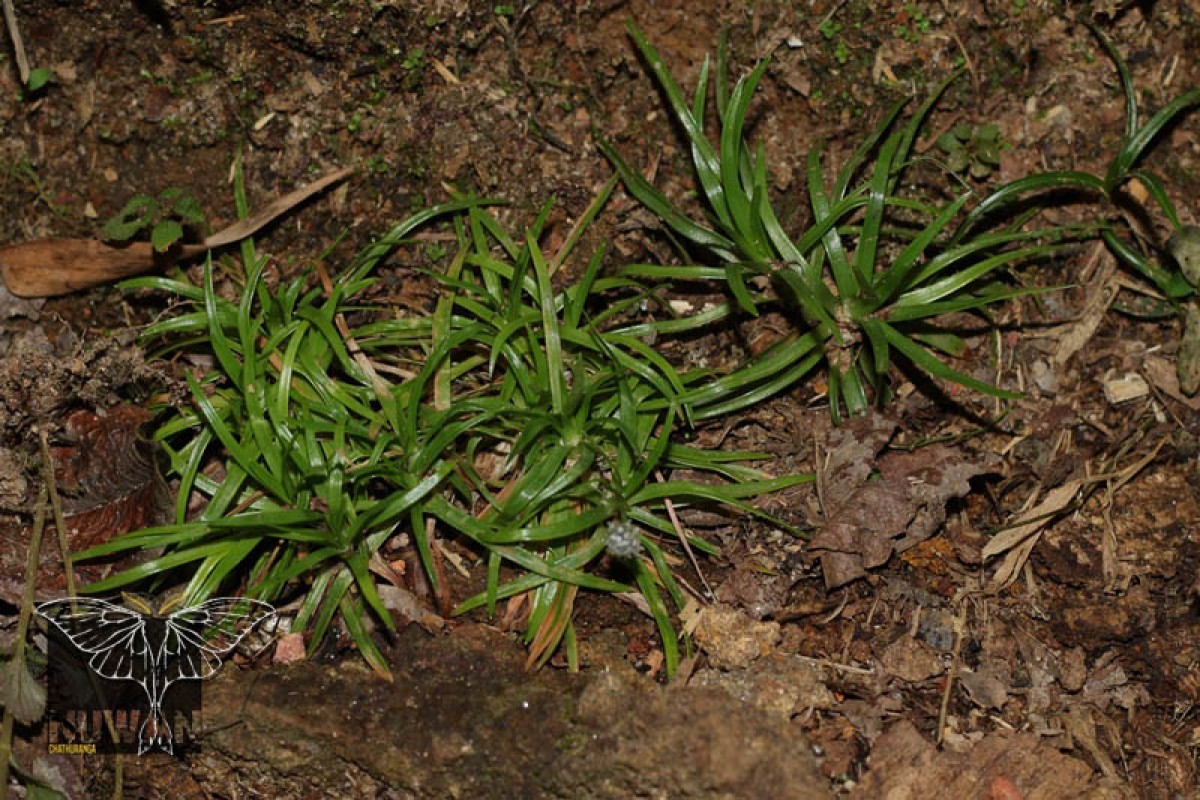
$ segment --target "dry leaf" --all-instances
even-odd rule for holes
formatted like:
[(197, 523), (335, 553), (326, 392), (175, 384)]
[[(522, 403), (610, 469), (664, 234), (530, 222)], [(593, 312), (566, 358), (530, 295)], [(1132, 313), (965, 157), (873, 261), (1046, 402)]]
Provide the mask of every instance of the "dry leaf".
[(1019, 573), (1045, 526), (1051, 522), (1054, 516), (1071, 502), (1084, 481), (1074, 480), (1055, 488), (1030, 512), (1027, 518), (1032, 520), (1001, 532), (991, 539), (981, 552), (984, 560), (1003, 553), (1009, 553), (989, 584), (990, 588), (997, 590), (1007, 586)]
[(999, 778), (1016, 789), (1020, 797), (1042, 800), (1085, 797), (1095, 787), (1093, 772), (1086, 762), (1060, 752), (1031, 733), (1012, 734), (1005, 732), (990, 733), (960, 752), (938, 749), (934, 743), (925, 739), (911, 722), (901, 719), (874, 742), (868, 762), (870, 768), (847, 796), (853, 800), (889, 797), (911, 797), (982, 798), (995, 788)]
[[(933, 535), (945, 520), (945, 502), (970, 492), (969, 478), (988, 472), (995, 458), (976, 456), (969, 462), (962, 454), (943, 446), (926, 447), (912, 452), (888, 452), (878, 456), (895, 427), (894, 423), (872, 417), (831, 433), (827, 460), (817, 478), (827, 520), (810, 541), (810, 549), (819, 552), (826, 588), (832, 589), (864, 576), (868, 570), (886, 563), (893, 553), (902, 553)], [(873, 467), (878, 468), (880, 480), (867, 481)]]
[(39, 720), (45, 712), (47, 696), (46, 690), (31, 674), (23, 659), (18, 662), (11, 659), (0, 667), (0, 703), (20, 722), (27, 725)]

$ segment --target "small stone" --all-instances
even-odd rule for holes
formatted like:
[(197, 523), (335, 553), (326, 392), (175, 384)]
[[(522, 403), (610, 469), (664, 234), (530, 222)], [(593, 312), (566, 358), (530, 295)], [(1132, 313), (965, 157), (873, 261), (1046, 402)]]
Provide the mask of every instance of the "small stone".
[(780, 638), (780, 625), (776, 622), (756, 622), (744, 613), (728, 606), (714, 605), (701, 610), (697, 621), (694, 636), (698, 645), (706, 654), (711, 665), (718, 669), (741, 669), (770, 652)]
[(274, 664), (288, 664), (304, 660), (306, 656), (306, 649), (302, 633), (289, 633), (278, 639), (272, 659)]
[(1070, 693), (1077, 693), (1084, 687), (1087, 676), (1086, 656), (1082, 647), (1076, 647), (1062, 654), (1058, 667), (1058, 680), (1063, 689)]

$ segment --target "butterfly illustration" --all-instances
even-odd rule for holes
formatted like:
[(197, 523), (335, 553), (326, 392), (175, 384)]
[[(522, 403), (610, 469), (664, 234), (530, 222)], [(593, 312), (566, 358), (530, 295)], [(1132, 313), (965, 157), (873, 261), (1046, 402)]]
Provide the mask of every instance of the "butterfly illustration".
[(177, 601), (169, 601), (156, 610), (136, 596), (125, 595), (126, 606), (94, 598), (66, 598), (38, 604), (37, 611), (88, 658), (87, 663), (94, 672), (105, 679), (131, 681), (141, 686), (150, 708), (138, 731), (138, 755), (156, 746), (173, 753), (172, 731), (162, 710), (162, 700), (168, 688), (177, 681), (208, 679), (218, 672), (225, 658), (251, 630), (261, 625), (270, 626), (276, 619), (275, 609), (267, 603), (249, 598), (217, 598), (171, 612)]

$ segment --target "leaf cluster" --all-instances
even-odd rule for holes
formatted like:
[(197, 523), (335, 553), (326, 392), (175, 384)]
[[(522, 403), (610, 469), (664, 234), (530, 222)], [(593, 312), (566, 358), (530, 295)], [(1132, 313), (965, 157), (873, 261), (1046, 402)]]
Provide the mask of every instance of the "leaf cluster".
[(1137, 183), (1177, 235), (1184, 228), (1172, 200), (1159, 176), (1141, 163), (1160, 136), (1200, 102), (1200, 88), (1194, 88), (1172, 99), (1142, 123), (1132, 76), (1116, 46), (1095, 27), (1090, 28), (1114, 63), (1118, 73), (1124, 105), (1125, 120), (1121, 143), (1102, 175), (1078, 171), (1047, 171), (1016, 180), (998, 189), (973, 209), (963, 227), (967, 231), (1014, 206), (1031, 203), (1051, 205), (1055, 195), (1070, 191), (1100, 199), (1103, 203), (1097, 210), (1100, 234), (1112, 253), (1123, 263), (1145, 277), (1170, 301), (1180, 301), (1192, 295), (1193, 286), (1179, 269), (1164, 267), (1156, 248), (1145, 243), (1146, 236), (1134, 236), (1137, 225), (1129, 222), (1144, 217), (1146, 211), (1127, 189)]
[(1005, 146), (998, 126), (994, 122), (976, 126), (962, 122), (938, 138), (937, 145), (945, 153), (947, 166), (953, 173), (977, 179), (985, 179), (1000, 163), (1000, 153)]
[(163, 191), (157, 198), (142, 194), (130, 198), (119, 212), (105, 222), (101, 230), (104, 239), (115, 242), (129, 241), (144, 232), (149, 232), (150, 240), (156, 252), (164, 252), (185, 237), (185, 227), (204, 228), (205, 216), (199, 204), (193, 195), (184, 189), (177, 187), (172, 187)]
[(632, 24), (629, 31), (667, 98), (673, 116), (686, 136), (707, 216), (702, 222), (688, 217), (605, 142), (600, 144), (630, 192), (661, 218), (691, 264), (671, 268), (630, 266), (625, 273), (698, 281), (724, 280), (739, 310), (755, 315), (767, 305), (782, 303), (798, 322), (797, 333), (716, 383), (754, 378), (754, 386), (743, 395), (747, 406), (820, 368), (826, 375), (834, 419), (860, 413), (889, 396), (889, 370), (897, 359), (934, 377), (1006, 399), (1017, 396), (952, 368), (937, 354), (955, 356), (966, 348), (960, 336), (935, 320), (951, 313), (978, 312), (1012, 297), (1046, 289), (1026, 289), (1003, 280), (1003, 272), (1017, 263), (1048, 257), (1064, 244), (1087, 234), (1087, 227), (1033, 227), (1027, 214), (990, 229), (971, 229), (965, 208), (973, 196), (969, 191), (944, 202), (901, 194), (916, 159), (913, 150), (917, 134), (948, 81), (939, 86), (906, 121), (900, 117), (908, 101), (896, 103), (830, 179), (819, 148), (810, 149), (807, 160), (809, 226), (794, 234), (783, 227), (769, 197), (765, 151), (743, 137), (750, 100), (769, 63), (764, 61), (730, 88), (724, 42), (718, 51), (713, 88), (718, 124), (715, 147), (704, 129), (711, 66), (706, 59), (690, 101), (676, 83), (656, 50)]
[[(173, 524), (130, 534), (80, 555), (91, 559), (132, 549), (163, 548), (160, 555), (89, 587), (99, 592), (173, 573), (189, 576), (189, 604), (244, 582), (248, 594), (269, 601), (297, 599), (300, 607), (293, 626), (317, 645), (339, 617), (371, 666), (386, 675), (387, 664), (371, 634), (370, 619), (394, 625), (376, 585), (400, 541), (410, 541), (439, 593), (435, 538), (463, 537), (486, 563), (486, 588), (457, 607), (459, 613), (515, 597), (528, 608), (526, 631), (532, 664), (542, 663), (565, 643), (569, 660), (576, 660), (572, 614), (579, 589), (638, 594), (662, 633), (668, 672), (679, 664), (678, 638), (668, 606), (681, 607), (685, 595), (670, 566), (674, 546), (713, 551), (702, 539), (680, 541), (671, 510), (696, 504), (721, 505), (760, 515), (746, 499), (811, 479), (805, 475), (771, 478), (741, 463), (762, 453), (713, 453), (677, 442), (679, 428), (694, 414), (685, 397), (698, 377), (680, 374), (646, 342), (647, 330), (626, 321), (650, 293), (631, 277), (602, 277), (603, 248), (592, 254), (580, 278), (555, 288), (561, 267), (615, 184), (614, 179), (594, 202), (564, 246), (549, 256), (540, 247), (550, 205), (517, 237), (506, 231), (479, 200), (464, 199), (422, 211), (367, 248), (334, 280), (316, 268), (273, 287), (265, 276), (266, 261), (247, 239), (240, 250), (244, 273), (228, 258), (225, 273), (242, 277), (238, 299), (226, 300), (216, 291), (211, 260), (199, 286), (178, 278), (140, 278), (127, 286), (166, 290), (191, 309), (151, 326), (146, 339), (212, 359), (212, 370), (189, 378), (191, 407), (170, 411), (155, 435), (168, 456), (180, 489)], [(429, 272), (441, 289), (433, 315), (410, 319), (364, 301), (382, 258), (435, 216), (452, 218), (459, 245), (445, 270)], [(712, 475), (704, 483), (671, 477), (679, 468)], [(626, 550), (607, 548), (613, 527), (624, 532)], [(198, 495), (206, 501), (198, 517), (188, 518), (188, 503)], [(239, 211), (247, 206), (238, 183)]]

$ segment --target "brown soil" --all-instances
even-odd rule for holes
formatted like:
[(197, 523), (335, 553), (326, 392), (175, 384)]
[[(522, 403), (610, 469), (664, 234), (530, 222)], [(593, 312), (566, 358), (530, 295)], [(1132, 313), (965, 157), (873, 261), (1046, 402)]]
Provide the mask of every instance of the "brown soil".
[[(689, 617), (699, 655), (674, 686), (655, 685), (661, 655), (651, 622), (614, 598), (585, 598), (578, 613), (583, 676), (551, 667), (527, 674), (517, 637), (480, 617), (433, 637), (413, 627), (388, 646), (397, 680), (382, 684), (344, 650), (332, 660), (228, 671), (206, 694), (203, 749), (186, 760), (132, 760), (125, 791), (143, 796), (632, 797), (1194, 797), (1200, 744), (1200, 479), (1200, 408), (1166, 392), (1179, 322), (1139, 322), (1110, 312), (1071, 359), (1055, 361), (1062, 330), (1097, 294), (1107, 255), (1089, 249), (1069, 256), (1047, 280), (1078, 287), (1004, 310), (1000, 339), (980, 337), (964, 367), (1000, 352), (1005, 369), (1024, 376), (1028, 397), (990, 429), (998, 405), (977, 396), (908, 385), (887, 415), (831, 431), (819, 386), (811, 381), (697, 437), (774, 454), (773, 472), (822, 470), (822, 496), (810, 485), (764, 500), (771, 511), (854, 553), (849, 562), (811, 553), (805, 543), (749, 521), (687, 520), (724, 553), (702, 564), (719, 602)], [(446, 186), (505, 198), (499, 215), (514, 227), (553, 197), (551, 235), (565, 233), (612, 171), (592, 139), (599, 130), (674, 199), (692, 188), (686, 149), (623, 26), (636, 19), (683, 86), (693, 86), (703, 58), (727, 29), (736, 71), (773, 56), (750, 116), (750, 134), (765, 143), (779, 206), (803, 223), (804, 157), (817, 145), (837, 164), (900, 96), (922, 97), (960, 63), (968, 68), (937, 107), (918, 149), (936, 155), (935, 137), (960, 122), (997, 124), (1009, 146), (982, 188), (1043, 168), (1102, 170), (1121, 136), (1122, 105), (1114, 70), (1081, 20), (1094, 21), (1128, 58), (1146, 114), (1200, 82), (1200, 7), (1192, 0), (1066, 4), (1036, 0), (986, 2), (659, 2), (611, 0), (520, 4), (346, 0), (16, 0), (15, 12), (33, 65), (51, 67), (56, 81), (39, 97), (22, 100), (8, 49), (0, 75), (0, 243), (92, 234), (133, 195), (186, 186), (202, 202), (214, 230), (233, 220), (229, 165), (240, 152), (254, 203), (262, 204), (342, 165), (360, 169), (343, 187), (293, 213), (258, 238), (281, 272), (315, 258), (341, 234), (331, 265), (415, 209), (446, 198)], [(42, 303), (0, 298), (0, 506), (7, 515), (0, 597), (18, 598), (39, 427), (65, 442), (71, 412), (100, 412), (178, 390), (171, 364), (148, 364), (127, 330), (165, 312), (162, 297), (103, 288)], [(1200, 114), (1165, 134), (1149, 158), (1189, 222), (1200, 190)], [(611, 262), (671, 257), (649, 216), (619, 191), (589, 237), (614, 241)], [(35, 729), (16, 753), (22, 765), (71, 796), (108, 791), (112, 762), (47, 755)], [(1058, 497), (1057, 516), (1027, 538), (1028, 562), (984, 557), (989, 532)], [(732, 364), (729, 342), (754, 332), (692, 342), (687, 358)], [(1100, 389), (1131, 372), (1144, 376), (1152, 392), (1120, 405)], [(421, 303), (418, 253), (385, 278)], [(868, 533), (899, 512), (901, 534), (882, 549)], [(156, 494), (145, 479), (113, 488), (124, 497)]]

